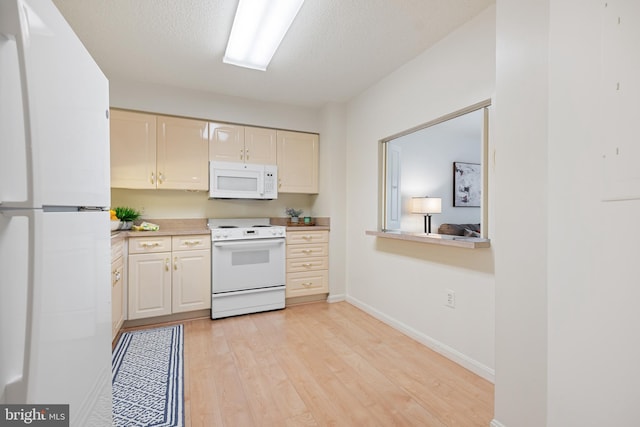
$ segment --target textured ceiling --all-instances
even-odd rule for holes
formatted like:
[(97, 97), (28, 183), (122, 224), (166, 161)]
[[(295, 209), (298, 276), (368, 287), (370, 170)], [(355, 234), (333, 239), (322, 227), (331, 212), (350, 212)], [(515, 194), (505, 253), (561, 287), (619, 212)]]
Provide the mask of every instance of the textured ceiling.
[(53, 0), (108, 78), (148, 82), (266, 101), (317, 107), (333, 102), (347, 101), (423, 51), (492, 4), (496, 0), (306, 0), (266, 72), (240, 68), (221, 62), (238, 0)]

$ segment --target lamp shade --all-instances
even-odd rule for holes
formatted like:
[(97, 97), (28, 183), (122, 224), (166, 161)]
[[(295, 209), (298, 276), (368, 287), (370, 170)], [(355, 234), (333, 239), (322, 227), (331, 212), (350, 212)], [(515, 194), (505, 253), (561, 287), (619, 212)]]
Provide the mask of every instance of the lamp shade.
[(441, 198), (435, 197), (412, 197), (411, 212), (413, 213), (424, 214), (428, 214), (441, 213)]

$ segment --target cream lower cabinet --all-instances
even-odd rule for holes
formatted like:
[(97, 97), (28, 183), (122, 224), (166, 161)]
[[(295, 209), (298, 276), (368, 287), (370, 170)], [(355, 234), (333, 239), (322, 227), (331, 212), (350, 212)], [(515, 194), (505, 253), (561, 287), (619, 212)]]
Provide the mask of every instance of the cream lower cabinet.
[(124, 321), (124, 266), (123, 251), (124, 239), (121, 237), (112, 237), (111, 248), (111, 282), (112, 286), (111, 290), (112, 304), (112, 339), (116, 337)]
[(128, 315), (129, 320), (166, 315), (176, 313), (210, 308), (211, 301), (210, 280), (210, 235), (144, 237), (129, 238), (128, 294), (129, 298)]
[(316, 231), (287, 231), (286, 242), (286, 297), (288, 298), (329, 293), (328, 278), (328, 249), (329, 233), (326, 229)]

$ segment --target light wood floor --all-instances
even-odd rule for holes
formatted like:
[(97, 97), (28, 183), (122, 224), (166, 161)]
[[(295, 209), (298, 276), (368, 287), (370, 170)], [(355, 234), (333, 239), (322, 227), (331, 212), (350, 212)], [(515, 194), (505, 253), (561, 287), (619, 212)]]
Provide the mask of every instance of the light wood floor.
[(317, 303), (290, 307), (284, 310), (216, 320), (204, 319), (185, 322), (185, 426), (216, 426), (239, 427), (262, 426), (436, 426), (488, 427), (493, 415), (493, 385), (349, 304), (342, 302), (333, 304)]

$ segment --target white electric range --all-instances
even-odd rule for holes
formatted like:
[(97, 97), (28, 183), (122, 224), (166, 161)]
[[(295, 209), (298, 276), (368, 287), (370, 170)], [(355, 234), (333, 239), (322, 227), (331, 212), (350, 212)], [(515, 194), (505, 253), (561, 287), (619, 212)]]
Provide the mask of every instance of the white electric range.
[(285, 247), (286, 227), (271, 225), (268, 218), (220, 219), (212, 218), (208, 220), (212, 241), (212, 319), (285, 308)]

